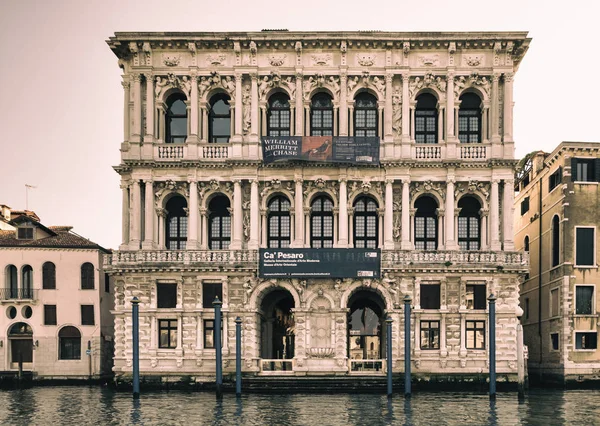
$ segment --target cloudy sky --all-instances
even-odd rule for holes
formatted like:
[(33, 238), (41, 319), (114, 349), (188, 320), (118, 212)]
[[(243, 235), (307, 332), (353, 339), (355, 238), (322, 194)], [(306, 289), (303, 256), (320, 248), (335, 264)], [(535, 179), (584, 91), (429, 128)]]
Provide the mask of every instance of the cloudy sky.
[(600, 61), (598, 52), (600, 3), (594, 0), (549, 1), (511, 0), (496, 2), (456, 2), (437, 0), (419, 2), (403, 0), (376, 2), (306, 0), (294, 2), (254, 0), (226, 0), (218, 3), (201, 0), (148, 0), (141, 2), (121, 0), (0, 0), (0, 80), (2, 88), (0, 107), (0, 202), (18, 210), (25, 208), (25, 184), (36, 185), (29, 193), (29, 208), (35, 210), (45, 225), (73, 225), (76, 232), (108, 248), (117, 248), (121, 240), (120, 188), (118, 176), (111, 167), (120, 161), (119, 146), (122, 140), (122, 90), (117, 60), (104, 41), (116, 31), (256, 31), (266, 28), (286, 28), (290, 30), (474, 31), (528, 31), (533, 40), (514, 81), (516, 156), (538, 149), (550, 151), (561, 141), (600, 141), (598, 126), (600, 119)]

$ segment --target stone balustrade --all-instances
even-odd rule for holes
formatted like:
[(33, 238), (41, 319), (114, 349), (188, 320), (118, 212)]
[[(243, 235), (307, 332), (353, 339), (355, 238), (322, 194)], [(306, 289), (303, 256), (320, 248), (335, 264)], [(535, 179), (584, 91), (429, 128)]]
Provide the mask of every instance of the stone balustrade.
[(382, 268), (393, 268), (399, 265), (428, 265), (436, 266), (441, 264), (445, 266), (458, 265), (464, 265), (475, 268), (480, 267), (513, 268), (527, 268), (529, 265), (529, 254), (525, 252), (499, 251), (465, 251), (457, 250), (435, 251), (384, 250), (382, 253)]
[(459, 158), (462, 160), (488, 160), (489, 144), (459, 144), (460, 150)]

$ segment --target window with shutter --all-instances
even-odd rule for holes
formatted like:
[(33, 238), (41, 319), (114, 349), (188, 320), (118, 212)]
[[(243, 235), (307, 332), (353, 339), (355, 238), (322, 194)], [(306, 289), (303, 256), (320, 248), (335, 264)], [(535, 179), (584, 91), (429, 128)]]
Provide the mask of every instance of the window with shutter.
[(595, 266), (595, 228), (589, 227), (576, 227), (575, 260), (576, 266)]

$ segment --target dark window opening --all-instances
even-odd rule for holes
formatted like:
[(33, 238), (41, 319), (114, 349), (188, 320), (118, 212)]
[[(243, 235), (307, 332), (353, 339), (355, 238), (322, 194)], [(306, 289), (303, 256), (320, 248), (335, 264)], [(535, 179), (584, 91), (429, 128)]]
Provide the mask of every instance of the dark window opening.
[(563, 168), (559, 167), (558, 168), (549, 178), (549, 192), (550, 192), (555, 188), (561, 183), (562, 183), (562, 169)]
[(530, 243), (529, 236), (526, 236), (524, 239), (524, 250), (525, 252), (529, 252), (530, 248)]
[(291, 205), (289, 200), (283, 196), (276, 196), (269, 201), (268, 208), (268, 219), (267, 242), (269, 248), (289, 248), (291, 236), (291, 218), (290, 213)]
[(185, 102), (186, 98), (183, 94), (179, 93), (178, 94), (174, 94), (169, 97), (166, 103), (167, 108), (166, 115), (166, 134), (165, 143), (185, 143), (187, 136), (187, 106)]
[(551, 340), (552, 350), (559, 350), (559, 334), (557, 333), (551, 333)]
[(415, 110), (415, 142), (433, 144), (438, 143), (438, 122), (437, 99), (432, 94), (427, 93), (418, 95)]
[(458, 207), (460, 210), (458, 220), (458, 241), (459, 247), (463, 250), (480, 250), (480, 214), (481, 204), (475, 197), (465, 196), (460, 199), (458, 203)]
[[(204, 320), (204, 348), (210, 349), (215, 347), (214, 336), (215, 338), (214, 331), (215, 327), (214, 320)], [(221, 347), (224, 344), (223, 339), (223, 322), (221, 322)]]
[(159, 348), (173, 349), (177, 347), (177, 335), (178, 331), (177, 326), (177, 320), (168, 319), (170, 320), (159, 320)]
[(223, 300), (222, 283), (203, 283), (203, 308), (213, 308), (213, 302), (217, 296), (222, 303)]
[(22, 269), (22, 291), (21, 298), (26, 299), (33, 298), (33, 268), (29, 265), (25, 265)]
[(378, 244), (379, 227), (378, 220), (378, 206), (375, 200), (369, 197), (363, 196), (357, 198), (354, 204), (354, 214), (353, 218), (354, 222), (354, 248), (377, 248)]
[(476, 285), (466, 285), (466, 305), (467, 309), (482, 310), (486, 309), (486, 284), (478, 284)]
[(94, 275), (94, 267), (92, 263), (86, 262), (81, 267), (81, 289), (86, 290), (94, 289), (95, 285)]
[(576, 349), (582, 349), (593, 350), (597, 349), (597, 332), (576, 332)]
[(33, 228), (29, 227), (24, 227), (22, 228), (18, 228), (18, 232), (17, 230), (19, 240), (29, 240), (33, 239)]
[(44, 305), (44, 325), (57, 325), (57, 314), (56, 305)]
[(173, 196), (166, 204), (167, 215), (166, 222), (166, 248), (172, 250), (184, 250), (187, 244), (188, 218), (185, 210), (187, 207), (187, 202), (183, 196)]
[(105, 273), (104, 278), (104, 289), (106, 293), (110, 293), (110, 277), (109, 275)]
[(43, 289), (56, 289), (56, 268), (54, 263), (50, 262), (44, 262), (42, 269), (42, 277)]
[(310, 136), (333, 136), (333, 103), (331, 97), (325, 93), (319, 93), (314, 95), (311, 102), (311, 121)]
[(176, 308), (177, 302), (177, 284), (157, 283), (157, 308)]
[(230, 203), (229, 199), (226, 196), (220, 195), (212, 199), (209, 204), (209, 248), (215, 250), (227, 250), (229, 247), (231, 239), (231, 219), (229, 211)]
[(579, 227), (576, 230), (576, 266), (594, 266), (594, 256), (596, 248), (595, 241), (595, 229), (590, 227), (587, 228)]
[(440, 348), (440, 321), (420, 321), (421, 343), (421, 349), (427, 350), (436, 349)]
[(461, 143), (477, 143), (481, 142), (481, 99), (475, 93), (466, 93), (459, 97), (461, 102), (459, 110), (458, 135)]
[(560, 236), (559, 217), (555, 215), (552, 220), (552, 267), (558, 266), (560, 259)]
[(325, 196), (318, 196), (313, 201), (311, 207), (311, 248), (329, 248), (333, 247), (333, 223), (334, 219), (333, 214), (333, 203), (329, 197)]
[(64, 360), (77, 360), (81, 359), (81, 334), (77, 328), (70, 326), (65, 326), (59, 332), (59, 359)]
[(415, 237), (415, 249), (420, 250), (436, 250), (438, 243), (437, 215), (436, 211), (438, 207), (437, 203), (432, 197), (426, 196), (421, 196), (416, 200), (415, 205), (416, 212), (414, 217), (415, 223), (414, 231)]
[(593, 310), (594, 286), (576, 286), (576, 315), (591, 315), (594, 313)]
[(440, 309), (440, 284), (420, 284), (420, 292), (421, 290), (420, 299), (421, 303), (420, 305), (422, 309)]
[(291, 116), (289, 98), (285, 93), (277, 93), (269, 98), (269, 106), (267, 116), (267, 134), (269, 137), (286, 136), (291, 136), (290, 130)]
[(530, 205), (530, 197), (525, 197), (522, 201), (520, 205), (521, 207), (521, 215), (523, 215), (529, 211)]
[(600, 159), (589, 159), (573, 158), (571, 163), (572, 167), (571, 173), (574, 182), (600, 182)]
[(376, 137), (378, 132), (378, 116), (377, 99), (369, 93), (363, 92), (356, 96), (355, 100), (354, 117), (354, 135), (357, 137)]
[(466, 321), (465, 325), (466, 333), (466, 349), (485, 349), (485, 321)]
[(81, 305), (81, 323), (82, 325), (91, 326), (95, 325), (94, 310), (94, 305)]
[[(209, 114), (209, 138), (208, 142), (213, 143), (228, 143), (231, 136), (231, 120), (230, 97), (224, 94), (216, 94), (211, 100), (211, 106)], [(242, 111), (238, 111), (237, 114), (242, 114)]]

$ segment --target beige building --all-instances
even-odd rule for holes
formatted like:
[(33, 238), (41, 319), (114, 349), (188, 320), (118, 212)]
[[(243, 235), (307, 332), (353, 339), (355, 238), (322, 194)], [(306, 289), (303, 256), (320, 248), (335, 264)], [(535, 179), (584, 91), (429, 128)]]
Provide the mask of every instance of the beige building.
[[(404, 343), (402, 298), (413, 297), (413, 374), (472, 377), (488, 370), (488, 332), (487, 295), (497, 295), (497, 369), (503, 381), (516, 379), (516, 336), (519, 276), (527, 270), (528, 257), (514, 249), (512, 209), (514, 192), (513, 77), (530, 43), (526, 33), (287, 32), (266, 30), (246, 33), (118, 33), (107, 41), (123, 70), (124, 131), (119, 172), (123, 197), (123, 239), (120, 250), (107, 257), (105, 267), (115, 278), (115, 372), (119, 377), (132, 374), (131, 298), (140, 298), (141, 375), (210, 378), (215, 369), (213, 298), (222, 299), (225, 371), (234, 371), (235, 317), (243, 319), (243, 370), (255, 374), (384, 374), (385, 318), (393, 318), (393, 372), (402, 372)], [(381, 249), (381, 277), (368, 278), (266, 278), (257, 271), (259, 248)], [(322, 161), (331, 141), (319, 144), (329, 136), (338, 141), (369, 137), (380, 145), (379, 160), (367, 165)], [(308, 154), (314, 161), (284, 161), (265, 164), (260, 138), (317, 142)]]
[(515, 248), (531, 253), (530, 271), (521, 287), (521, 305), (524, 310), (523, 322), (525, 342), (529, 349), (529, 369), (531, 380), (561, 383), (600, 380), (600, 352), (597, 345), (599, 304), (598, 285), (600, 278), (598, 271), (598, 258), (600, 239), (598, 235), (600, 195), (600, 143), (562, 142), (552, 153), (534, 152), (526, 157), (515, 188), (519, 193), (515, 200)]
[(32, 371), (34, 379), (97, 379), (111, 375), (112, 357), (113, 318), (110, 312), (113, 305), (113, 290), (108, 276), (103, 271), (103, 256), (110, 252), (96, 244), (74, 233), (69, 226), (44, 226), (33, 212), (20, 215), (3, 205), (4, 217), (12, 217), (11, 221), (4, 221), (11, 229), (0, 230), (0, 280), (4, 284), (0, 290), (0, 304), (4, 313), (0, 317), (0, 367), (2, 376), (10, 376), (17, 373), (20, 361), (24, 371)]

